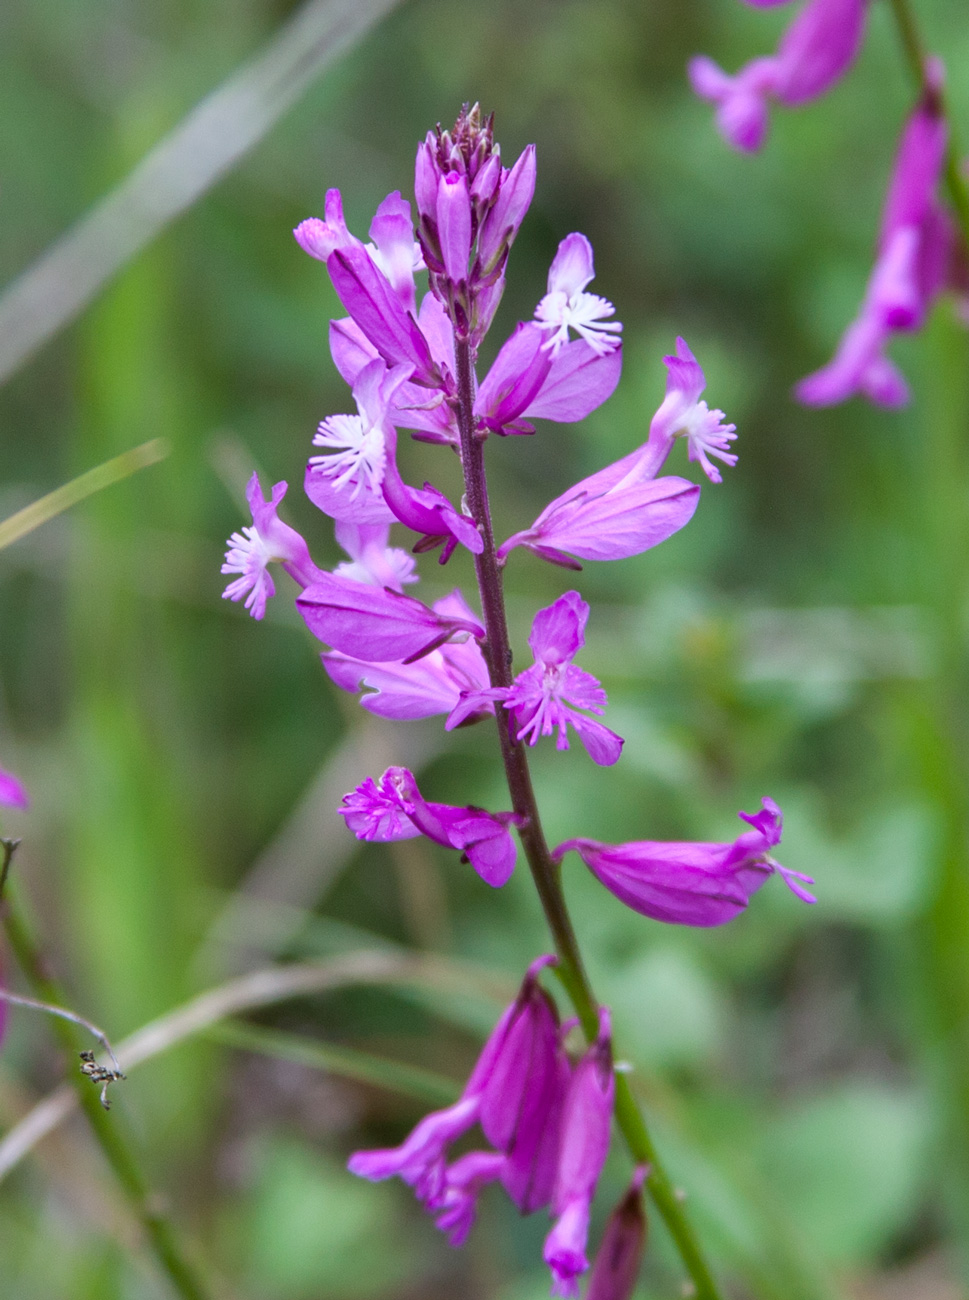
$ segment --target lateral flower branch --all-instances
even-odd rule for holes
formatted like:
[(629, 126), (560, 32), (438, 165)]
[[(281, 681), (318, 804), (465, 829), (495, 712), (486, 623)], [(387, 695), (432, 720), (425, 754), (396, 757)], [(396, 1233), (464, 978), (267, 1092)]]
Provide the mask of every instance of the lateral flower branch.
[[(588, 1292), (598, 1300), (623, 1300), (633, 1292), (645, 1230), (639, 1189), (645, 1184), (676, 1242), (697, 1297), (715, 1300), (720, 1294), (679, 1198), (661, 1165), (625, 1076), (614, 1072), (610, 1013), (592, 993), (560, 881), (559, 860), (574, 849), (600, 881), (629, 907), (662, 922), (713, 927), (736, 916), (771, 874), (779, 874), (802, 899), (815, 900), (771, 855), (781, 835), (781, 812), (769, 798), (733, 843), (633, 843), (611, 846), (577, 836), (551, 850), (544, 836), (526, 752), (548, 736), (561, 751), (575, 735), (597, 765), (615, 765), (625, 742), (603, 722), (607, 692), (579, 663), (591, 608), (577, 590), (568, 590), (535, 615), (529, 643), (534, 663), (515, 675), (502, 590), (503, 570), (520, 547), (563, 569), (641, 554), (686, 526), (698, 506), (700, 487), (663, 470), (679, 439), (712, 483), (735, 461), (735, 427), (703, 401), (704, 371), (682, 338), (666, 359), (666, 393), (642, 444), (557, 497), (527, 526), (497, 546), (489, 506), (484, 450), (490, 437), (533, 436), (536, 420), (578, 422), (608, 399), (620, 379), (622, 327), (609, 300), (588, 290), (594, 276), (593, 248), (582, 233), (567, 234), (551, 263), (546, 291), (531, 319), (517, 324), (479, 383), (476, 360), (502, 294), (509, 252), (535, 191), (535, 148), (530, 145), (509, 169), (503, 166), (491, 123), (476, 107), (465, 106), (452, 129), (431, 131), (418, 148), (415, 172), (416, 215), (397, 191), (379, 204), (366, 243), (347, 230), (339, 190), (327, 192), (324, 217), (304, 220), (294, 233), (304, 252), (324, 263), (347, 316), (330, 324), (333, 363), (350, 387), (356, 411), (323, 419), (303, 479), (307, 495), (330, 518), (348, 560), (329, 573), (314, 565), (306, 541), (277, 515), (287, 486), (277, 482), (267, 500), (255, 474), (248, 488), (253, 522), (231, 537), (223, 571), (233, 579), (224, 593), (260, 619), (275, 590), (269, 566), (281, 564), (301, 588), (295, 604), (312, 633), (324, 644), (323, 667), (340, 688), (361, 694), (362, 707), (389, 719), (443, 716), (446, 729), (495, 718), (511, 807), (497, 811), (433, 802), (406, 768), (392, 767), (346, 795), (340, 812), (358, 839), (385, 842), (420, 836), (458, 852), (489, 887), (500, 888), (515, 870), (517, 833), (546, 915), (556, 951), (531, 962), (517, 997), (498, 1022), (457, 1104), (426, 1117), (398, 1149), (355, 1153), (349, 1169), (370, 1180), (400, 1176), (456, 1246), (471, 1230), (481, 1189), (498, 1182), (523, 1214), (549, 1208), (554, 1221), (543, 1250), (556, 1296), (575, 1297), (586, 1270), (590, 1211), (615, 1119), (633, 1155), (632, 1185), (610, 1221)], [(398, 430), (459, 454), (464, 478), (464, 499), (456, 506), (433, 484), (407, 485), (397, 465)], [(457, 589), (430, 607), (403, 590), (418, 581), (414, 556), (436, 551), (444, 565), (460, 545), (474, 557), (480, 615)], [(540, 978), (552, 966), (567, 991), (588, 1045), (577, 1061), (570, 1058), (558, 1008)], [(449, 1160), (449, 1145), (477, 1126), (485, 1146)], [(389, 544), (394, 524), (416, 535), (410, 554)], [(426, 272), (429, 289), (419, 295), (415, 275)]]

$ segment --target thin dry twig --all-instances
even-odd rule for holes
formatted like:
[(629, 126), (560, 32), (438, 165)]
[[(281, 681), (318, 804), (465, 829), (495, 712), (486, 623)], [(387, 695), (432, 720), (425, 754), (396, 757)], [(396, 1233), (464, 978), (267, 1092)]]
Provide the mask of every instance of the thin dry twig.
[(193, 108), (179, 124), (150, 151), (120, 185), (98, 203), (17, 278), (0, 297), (0, 383), (11, 376), (38, 349), (78, 315), (110, 279), (180, 214), (188, 209), (255, 146), (323, 71), (367, 32), (398, 0), (311, 0), (274, 34), (263, 50)]

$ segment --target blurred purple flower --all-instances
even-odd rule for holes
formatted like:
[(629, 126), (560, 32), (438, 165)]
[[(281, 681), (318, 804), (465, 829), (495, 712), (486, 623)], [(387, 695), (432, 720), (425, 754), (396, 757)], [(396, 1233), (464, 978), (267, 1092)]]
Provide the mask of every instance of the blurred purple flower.
[(561, 843), (552, 854), (557, 861), (569, 850), (576, 850), (594, 875), (619, 899), (634, 910), (659, 921), (702, 927), (718, 926), (732, 919), (746, 908), (750, 898), (775, 871), (798, 897), (811, 904), (817, 900), (797, 882), (814, 883), (810, 878), (781, 866), (770, 857), (770, 852), (781, 840), (782, 812), (770, 798), (763, 799), (760, 813), (738, 815), (753, 828), (740, 834), (733, 842), (632, 842), (613, 846), (592, 840), (578, 838)]
[(339, 564), (333, 572), (337, 576), (399, 591), (405, 586), (419, 581), (414, 558), (403, 550), (389, 547), (389, 524), (359, 524), (338, 519), (335, 525), (336, 541), (350, 557), (350, 561)]
[(268, 570), (269, 563), (277, 562), (304, 588), (323, 575), (310, 558), (306, 543), (302, 536), (278, 518), (277, 509), (287, 490), (286, 482), (275, 483), (269, 502), (263, 499), (258, 474), (254, 473), (249, 481), (246, 493), (253, 520), (253, 524), (231, 535), (221, 573), (227, 574), (237, 573), (241, 575), (226, 587), (222, 597), (237, 601), (245, 597), (245, 606), (256, 620), (264, 618), (266, 601), (275, 594), (275, 587)]
[(602, 1006), (599, 1011), (599, 1035), (573, 1071), (562, 1115), (559, 1154), (551, 1208), (556, 1221), (545, 1242), (544, 1257), (552, 1273), (552, 1295), (570, 1298), (578, 1296), (577, 1278), (590, 1267), (585, 1254), (591, 1202), (608, 1153), (614, 1097), (614, 1081), (609, 1010)]
[(933, 86), (913, 111), (902, 134), (883, 211), (875, 263), (858, 316), (848, 327), (831, 362), (795, 385), (795, 397), (809, 406), (833, 405), (860, 393), (879, 406), (902, 406), (908, 399), (907, 383), (883, 351), (893, 333), (919, 330), (935, 297), (946, 287), (954, 263), (955, 243), (951, 220), (937, 199), (936, 192), (944, 164), (948, 130), (938, 98), (942, 67), (933, 63)]
[(18, 778), (10, 772), (0, 769), (0, 804), (21, 809), (25, 809), (29, 806), (30, 800), (26, 789)]
[(775, 99), (787, 106), (795, 106), (821, 96), (849, 69), (859, 50), (864, 30), (867, 0), (808, 0), (782, 36), (776, 55), (754, 59), (733, 76), (726, 74), (713, 60), (701, 55), (689, 61), (688, 72), (692, 87), (699, 96), (717, 105), (716, 122), (726, 141), (741, 151), (755, 151), (764, 143), (768, 125), (768, 99)]
[(647, 1171), (646, 1166), (639, 1166), (635, 1172), (629, 1189), (610, 1215), (593, 1265), (585, 1300), (631, 1300), (637, 1281), (647, 1230), (642, 1191)]

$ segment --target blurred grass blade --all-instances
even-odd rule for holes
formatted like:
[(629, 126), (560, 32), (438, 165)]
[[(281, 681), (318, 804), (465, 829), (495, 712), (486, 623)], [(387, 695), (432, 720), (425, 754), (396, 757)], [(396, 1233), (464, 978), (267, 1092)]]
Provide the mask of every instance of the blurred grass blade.
[(16, 279), (0, 296), (0, 383), (9, 377), (41, 346), (78, 315), (106, 283), (175, 218), (191, 206), (256, 145), (325, 68), (363, 36), (398, 0), (311, 0), (280, 28), (263, 50), (193, 108), (179, 124), (151, 150), (120, 185), (97, 204)]
[(5, 548), (86, 498), (148, 466), (163, 460), (170, 452), (170, 445), (163, 439), (157, 438), (123, 453), (95, 467), (35, 501), (0, 523), (0, 549)]
[(460, 1092), (458, 1084), (436, 1073), (351, 1048), (308, 1039), (289, 1033), (261, 1028), (238, 1021), (227, 1021), (209, 1028), (204, 1036), (221, 1044), (323, 1070), (355, 1081), (372, 1084), (434, 1106), (448, 1106), (456, 1101)]

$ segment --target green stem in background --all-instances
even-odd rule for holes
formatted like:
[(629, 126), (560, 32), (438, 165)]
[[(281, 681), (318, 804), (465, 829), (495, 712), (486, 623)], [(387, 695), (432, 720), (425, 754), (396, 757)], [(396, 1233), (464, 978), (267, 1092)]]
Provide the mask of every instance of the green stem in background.
[[(598, 1031), (598, 1004), (586, 973), (560, 881), (560, 869), (552, 859), (541, 824), (524, 746), (513, 739), (504, 706), (496, 704), (497, 730), (514, 811), (524, 818), (519, 833), (559, 959), (557, 972), (570, 997), (588, 1041), (594, 1041)], [(458, 417), (467, 504), (484, 540), (483, 552), (474, 559), (487, 636), (483, 649), (493, 687), (512, 684), (511, 652), (488, 498), (482, 439), (477, 434), (473, 412), (474, 376), (470, 343), (457, 338), (455, 348), (458, 390)], [(616, 1075), (615, 1117), (635, 1162), (650, 1167), (646, 1185), (675, 1242), (693, 1284), (696, 1300), (720, 1300), (720, 1294), (683, 1205), (659, 1158), (626, 1076)]]
[[(109, 1116), (101, 1105), (97, 1091), (78, 1069), (71, 1069), (71, 1075), (81, 1105), (95, 1138), (118, 1181), (131, 1208), (142, 1225), (160, 1266), (168, 1277), (176, 1293), (185, 1300), (208, 1300), (209, 1292), (185, 1257), (172, 1226), (163, 1211), (159, 1197), (150, 1190), (115, 1116)], [(3, 901), (3, 927), (10, 946), (32, 989), (43, 1002), (63, 1007), (65, 999), (60, 988), (48, 971), (43, 958), (8, 884)], [(53, 1023), (56, 1034), (69, 1058), (75, 1063), (79, 1059), (80, 1043), (74, 1025), (58, 1017)], [(9, 851), (4, 865), (9, 867)]]
[[(942, 103), (942, 110), (948, 119), (949, 139), (945, 167), (945, 181), (965, 249), (969, 255), (969, 186), (960, 168), (960, 151), (951, 115), (947, 110), (944, 92), (936, 92)], [(927, 69), (927, 49), (921, 35), (910, 0), (889, 0), (895, 19), (901, 44), (914, 79), (921, 92), (931, 91)]]
[(0, 550), (6, 547), (86, 498), (146, 467), (159, 462), (169, 454), (170, 448), (164, 439), (156, 438), (117, 456), (89, 470), (23, 508), (0, 523)]

